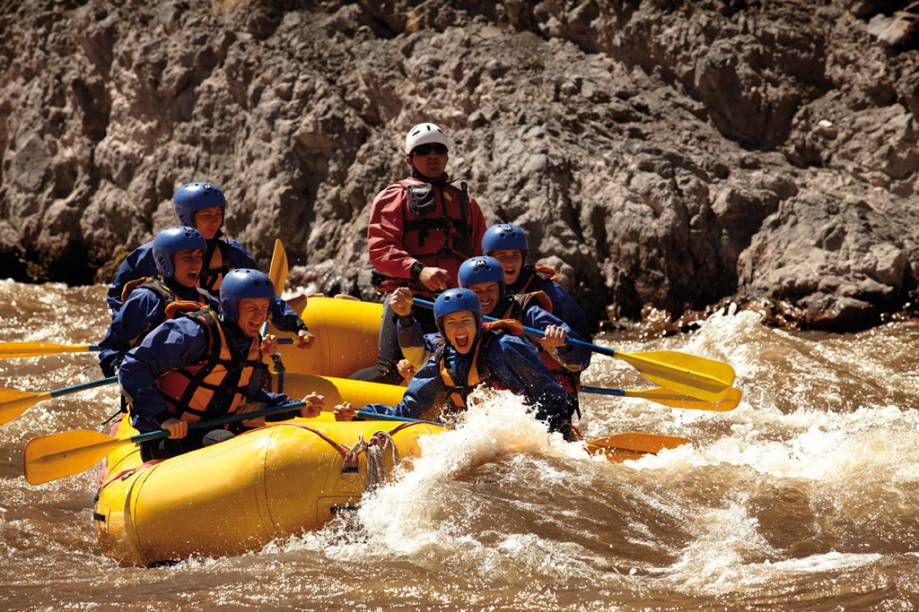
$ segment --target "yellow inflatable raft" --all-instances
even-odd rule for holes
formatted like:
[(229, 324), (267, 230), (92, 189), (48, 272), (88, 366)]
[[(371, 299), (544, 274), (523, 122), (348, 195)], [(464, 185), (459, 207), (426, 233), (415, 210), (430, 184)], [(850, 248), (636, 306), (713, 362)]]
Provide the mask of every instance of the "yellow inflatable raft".
[[(279, 348), (286, 370), (293, 373), (326, 375), (345, 378), (355, 371), (372, 365), (377, 361), (378, 337), (383, 308), (382, 304), (342, 298), (310, 297), (306, 305), (300, 312), (301, 317), (316, 337), (308, 347), (300, 348), (290, 345), (283, 345)], [(272, 332), (281, 337), (292, 335), (272, 328)]]
[[(123, 564), (146, 565), (198, 555), (212, 556), (237, 554), (258, 548), (275, 538), (320, 528), (339, 511), (353, 507), (367, 488), (402, 458), (418, 456), (418, 437), (442, 431), (436, 424), (383, 421), (335, 422), (328, 412), (315, 419), (294, 419), (247, 432), (224, 442), (156, 463), (142, 464), (136, 445), (111, 453), (100, 471), (100, 486), (94, 513), (95, 525), (102, 550)], [(325, 394), (329, 403), (347, 400), (361, 406), (372, 399), (393, 404), (401, 397), (402, 387), (299, 375), (291, 380), (290, 394), (316, 389)], [(117, 435), (122, 438), (136, 433), (126, 418), (118, 427)]]

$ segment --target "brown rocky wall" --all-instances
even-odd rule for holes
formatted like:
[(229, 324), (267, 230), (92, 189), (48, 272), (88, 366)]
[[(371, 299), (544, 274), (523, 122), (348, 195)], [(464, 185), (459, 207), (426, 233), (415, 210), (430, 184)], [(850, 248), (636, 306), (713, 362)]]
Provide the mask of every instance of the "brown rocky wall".
[(174, 220), (169, 201), (179, 183), (207, 179), (222, 185), (230, 202), (226, 229), (266, 264), (275, 236), (286, 243), (294, 281), (314, 281), (323, 289), (371, 296), (365, 237), (369, 203), (379, 189), (405, 173), (398, 146), (408, 127), (426, 119), (443, 125), (454, 139), (449, 170), (468, 182), (490, 221), (514, 221), (528, 230), (533, 253), (565, 267), (593, 316), (637, 317), (648, 304), (678, 314), (729, 298), (773, 303), (801, 325), (834, 329), (858, 329), (915, 303), (919, 263), (919, 54), (914, 3), (713, 0), (624, 2), (610, 0), (471, 2), (453, 0), (358, 2), (182, 1), (109, 3), (28, 0), (0, 4), (0, 156), (0, 263), (6, 276), (77, 283), (109, 279), (113, 262)]

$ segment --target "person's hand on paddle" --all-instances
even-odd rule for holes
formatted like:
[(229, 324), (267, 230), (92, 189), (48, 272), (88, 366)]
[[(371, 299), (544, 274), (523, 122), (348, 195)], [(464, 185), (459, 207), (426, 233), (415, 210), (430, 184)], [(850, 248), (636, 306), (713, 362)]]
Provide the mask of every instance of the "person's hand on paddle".
[(303, 418), (315, 418), (320, 414), (324, 406), (325, 396), (312, 392), (301, 398), (306, 404), (300, 408), (300, 416)]
[(296, 338), (297, 348), (306, 348), (312, 341), (316, 337), (312, 333), (305, 329), (301, 329), (298, 333)]
[(273, 334), (267, 334), (262, 338), (261, 345), (261, 349), (263, 354), (271, 354), (277, 351), (278, 344), (277, 337)]
[(181, 439), (186, 437), (188, 432), (188, 422), (180, 419), (172, 418), (168, 418), (161, 424), (161, 428), (169, 433), (168, 439)]
[(426, 288), (433, 292), (438, 292), (447, 289), (449, 280), (448, 272), (445, 269), (437, 267), (424, 267), (419, 274), (418, 279)]
[(561, 347), (566, 344), (567, 332), (562, 326), (550, 325), (545, 328), (543, 337), (539, 341), (542, 346), (548, 350)]
[(389, 307), (400, 317), (407, 317), (411, 316), (411, 311), (413, 300), (412, 292), (407, 287), (398, 287), (391, 295), (389, 299)]
[(416, 373), (416, 368), (409, 360), (405, 359), (401, 359), (397, 364), (397, 369), (404, 382), (406, 383), (411, 380)]
[(350, 402), (343, 402), (343, 403), (335, 406), (334, 410), (335, 420), (338, 421), (351, 421), (356, 417), (357, 412), (351, 404)]

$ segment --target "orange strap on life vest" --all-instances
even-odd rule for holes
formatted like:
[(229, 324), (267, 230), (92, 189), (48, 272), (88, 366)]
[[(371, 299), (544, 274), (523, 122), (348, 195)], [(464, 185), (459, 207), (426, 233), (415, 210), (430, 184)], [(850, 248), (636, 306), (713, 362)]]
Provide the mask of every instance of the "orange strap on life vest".
[(142, 287), (150, 290), (160, 297), (168, 304), (178, 299), (177, 295), (168, 287), (158, 279), (150, 277), (141, 277), (127, 282), (122, 289), (121, 300), (123, 304), (126, 301), (133, 290)]
[(553, 305), (551, 300), (547, 294), (543, 291), (534, 291), (536, 292), (524, 293), (518, 293), (514, 298), (521, 304), (522, 310), (525, 311), (529, 306), (531, 302), (535, 301), (537, 305), (547, 312), (552, 313), (553, 309)]
[(545, 280), (555, 280), (559, 274), (555, 269), (549, 266), (536, 264), (538, 265), (528, 266), (524, 268), (524, 271), (528, 273), (527, 280), (520, 289), (519, 293), (526, 293), (529, 288), (536, 279)]
[(179, 316), (189, 313), (195, 313), (205, 310), (207, 306), (205, 304), (188, 300), (176, 300), (166, 306), (165, 315), (167, 319), (173, 319)]
[(483, 323), (482, 327), (487, 330), (496, 332), (499, 331), (504, 331), (516, 336), (521, 337), (525, 335), (523, 323), (516, 319), (498, 319), (500, 320), (491, 321)]

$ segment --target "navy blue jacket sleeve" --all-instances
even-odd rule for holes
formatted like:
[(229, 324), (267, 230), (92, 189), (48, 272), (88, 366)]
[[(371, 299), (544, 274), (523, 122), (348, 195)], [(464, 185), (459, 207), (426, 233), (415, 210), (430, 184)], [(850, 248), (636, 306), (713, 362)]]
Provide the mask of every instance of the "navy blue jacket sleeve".
[(273, 324), (280, 330), (291, 332), (297, 332), (301, 330), (308, 330), (307, 326), (297, 313), (283, 299), (276, 297), (270, 305), (270, 317)]
[(137, 248), (124, 259), (117, 270), (115, 277), (107, 293), (107, 302), (114, 316), (122, 305), (121, 296), (124, 285), (132, 280), (146, 276), (154, 276), (157, 272), (152, 253), (152, 240)]
[(493, 378), (500, 384), (517, 393), (522, 393), (529, 403), (537, 408), (536, 417), (549, 423), (552, 430), (570, 417), (564, 390), (554, 379), (549, 371), (540, 361), (536, 350), (527, 340), (503, 333), (496, 342), (492, 342), (486, 357)]
[(258, 265), (254, 259), (244, 246), (239, 242), (229, 238), (225, 239), (228, 246), (229, 266), (234, 269), (238, 268), (255, 269), (260, 269)]
[[(548, 312), (536, 304), (531, 302), (524, 313), (524, 324), (537, 329), (544, 330), (550, 325), (554, 325), (564, 328), (567, 334), (573, 337), (577, 337), (566, 323), (552, 313)], [(585, 348), (571, 345), (567, 345), (558, 349), (558, 356), (567, 367), (581, 371), (589, 365), (591, 354), (590, 350)]]
[(591, 342), (590, 325), (587, 316), (577, 302), (557, 283), (553, 281), (545, 281), (540, 287), (552, 301), (553, 313), (559, 318), (566, 322), (577, 335), (579, 339)]
[(141, 336), (161, 323), (165, 317), (165, 307), (161, 298), (153, 292), (143, 287), (134, 290), (116, 314), (104, 338), (99, 344), (101, 348), (99, 355), (100, 366), (105, 376), (112, 376), (120, 366), (126, 352), (140, 341)]
[(208, 332), (200, 323), (188, 318), (179, 318), (166, 321), (150, 332), (139, 345), (125, 354), (119, 373), (119, 381), (130, 402), (135, 426), (144, 431), (159, 428), (159, 423), (169, 417), (165, 400), (156, 387), (155, 381), (166, 372), (202, 361), (209, 349)]
[[(249, 401), (259, 403), (265, 403), (269, 405), (279, 405), (289, 403), (293, 400), (285, 394), (266, 391), (263, 386), (264, 379), (268, 374), (267, 370), (256, 370), (249, 382), (246, 395)], [(270, 415), (265, 419), (269, 421), (283, 420), (299, 415), (299, 409), (292, 409), (290, 413), (280, 413), (276, 415)]]
[(416, 374), (409, 384), (401, 401), (396, 405), (391, 407), (383, 404), (372, 404), (365, 406), (364, 410), (377, 413), (410, 418), (422, 418), (447, 391), (440, 376), (436, 359), (432, 356)]

